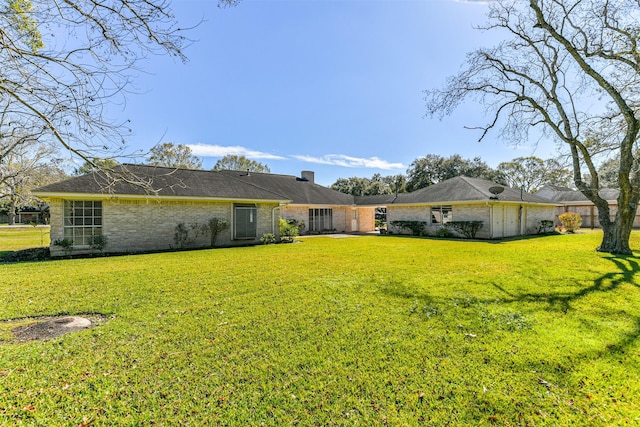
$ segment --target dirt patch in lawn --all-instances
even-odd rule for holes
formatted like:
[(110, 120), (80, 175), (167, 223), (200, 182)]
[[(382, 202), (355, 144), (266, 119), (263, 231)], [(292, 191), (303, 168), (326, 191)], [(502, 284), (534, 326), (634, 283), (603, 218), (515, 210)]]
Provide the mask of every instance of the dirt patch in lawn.
[(53, 316), (14, 320), (0, 322), (0, 332), (8, 330), (11, 332), (8, 336), (0, 336), (0, 343), (17, 342), (25, 342), (37, 340), (45, 340), (58, 337), (66, 334), (80, 331), (105, 323), (108, 319), (106, 316), (93, 314), (85, 316)]

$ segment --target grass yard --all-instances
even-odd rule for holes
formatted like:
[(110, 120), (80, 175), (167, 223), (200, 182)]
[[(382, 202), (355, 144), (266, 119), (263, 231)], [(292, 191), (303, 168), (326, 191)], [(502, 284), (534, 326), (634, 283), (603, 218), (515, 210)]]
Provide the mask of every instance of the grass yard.
[[(296, 244), (0, 265), (0, 320), (23, 319), (0, 323), (0, 425), (108, 426), (176, 425), (357, 426), (382, 425), (403, 426), (497, 426), (640, 425), (640, 267), (637, 258), (595, 253), (601, 234), (588, 232), (503, 242), (473, 242), (381, 236), (336, 239), (327, 237), (308, 238)], [(105, 314), (109, 321), (93, 328), (46, 341), (13, 343), (10, 328), (30, 317), (56, 314)], [(634, 231), (632, 247), (640, 249), (640, 234)]]
[(49, 246), (50, 240), (49, 227), (0, 227), (0, 256), (12, 251), (37, 247)]

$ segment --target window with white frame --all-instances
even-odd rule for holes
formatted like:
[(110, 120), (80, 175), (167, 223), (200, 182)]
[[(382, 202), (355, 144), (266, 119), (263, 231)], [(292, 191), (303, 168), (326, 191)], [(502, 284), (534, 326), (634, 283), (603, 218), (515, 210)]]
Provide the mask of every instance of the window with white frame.
[(309, 211), (309, 223), (308, 227), (310, 232), (319, 232), (328, 231), (333, 229), (332, 222), (332, 209), (328, 208), (310, 208)]
[(431, 206), (431, 224), (443, 224), (448, 222), (452, 220), (452, 206)]
[(234, 205), (234, 239), (255, 239), (257, 236), (257, 207), (254, 205)]
[(63, 235), (65, 240), (71, 241), (73, 246), (91, 246), (94, 236), (102, 236), (102, 201), (65, 200), (63, 212)]

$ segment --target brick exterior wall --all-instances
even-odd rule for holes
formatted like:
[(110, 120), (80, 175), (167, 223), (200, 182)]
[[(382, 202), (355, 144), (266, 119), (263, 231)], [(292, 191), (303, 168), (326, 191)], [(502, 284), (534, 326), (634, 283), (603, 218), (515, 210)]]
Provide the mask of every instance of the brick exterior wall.
[(554, 207), (536, 206), (527, 206), (525, 212), (526, 223), (525, 234), (537, 234), (541, 225), (541, 221), (546, 220), (554, 221), (554, 215), (555, 209)]
[[(437, 224), (431, 224), (430, 211), (430, 206), (410, 206), (388, 205), (387, 210), (387, 226), (389, 231), (395, 234), (411, 234), (409, 230), (394, 227), (391, 223), (395, 221), (422, 221), (427, 223), (425, 233), (433, 237), (443, 225)], [(484, 204), (471, 204), (467, 205), (452, 205), (452, 221), (483, 221), (484, 225), (475, 237), (482, 239), (487, 239), (495, 237), (502, 237), (503, 230), (492, 230), (491, 223), (491, 206)], [(537, 234), (541, 220), (554, 220), (554, 206), (544, 206), (524, 205), (522, 216), (523, 222), (520, 226), (520, 234)], [(512, 209), (520, 205), (506, 205)], [(502, 209), (501, 205), (496, 205), (496, 209)]]
[[(352, 223), (354, 207), (349, 206), (330, 206), (326, 207), (321, 207), (332, 209), (332, 225), (337, 233), (363, 232), (374, 231), (375, 227), (375, 208), (370, 207), (356, 208), (357, 212), (357, 227), (354, 228)], [(289, 220), (304, 221), (305, 228), (301, 234), (307, 234), (309, 231), (309, 212), (310, 206), (290, 205), (281, 207), (281, 217)], [(313, 206), (315, 208), (320, 206)]]
[(363, 233), (375, 231), (375, 208), (371, 207), (358, 208), (359, 232), (365, 232)]
[[(229, 220), (230, 228), (219, 235), (216, 241), (216, 246), (231, 246), (258, 243), (260, 238), (267, 233), (279, 234), (277, 224), (273, 217), (278, 215), (277, 204), (257, 204), (257, 239), (241, 240), (233, 240), (233, 202), (174, 201), (152, 200), (108, 200), (102, 200), (103, 212), (103, 234), (108, 240), (104, 253), (128, 253), (176, 249), (177, 245), (174, 239), (177, 224), (182, 223), (188, 228), (195, 223), (202, 225), (214, 217)], [(51, 215), (51, 256), (59, 256), (66, 255), (61, 248), (52, 244), (57, 239), (62, 239), (64, 235), (63, 222), (63, 199), (52, 199), (50, 203)], [(210, 236), (207, 232), (188, 244), (188, 248), (200, 248), (210, 246)], [(77, 254), (97, 252), (88, 248), (75, 248), (72, 253)]]

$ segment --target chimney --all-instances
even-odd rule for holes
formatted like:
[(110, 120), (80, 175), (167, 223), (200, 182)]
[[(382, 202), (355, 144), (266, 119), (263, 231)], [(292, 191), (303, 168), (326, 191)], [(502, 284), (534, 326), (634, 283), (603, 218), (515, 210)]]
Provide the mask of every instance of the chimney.
[(314, 172), (312, 171), (302, 171), (301, 173), (301, 177), (306, 179), (307, 180), (312, 183), (314, 183)]

